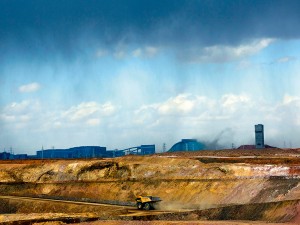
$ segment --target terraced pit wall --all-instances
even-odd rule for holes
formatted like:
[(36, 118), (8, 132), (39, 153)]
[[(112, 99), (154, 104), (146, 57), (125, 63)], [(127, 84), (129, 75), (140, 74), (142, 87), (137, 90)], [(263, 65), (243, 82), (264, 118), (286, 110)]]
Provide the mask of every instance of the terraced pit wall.
[[(156, 156), (141, 157), (137, 156), (127, 156), (121, 158), (97, 160), (67, 160), (45, 161), (13, 161), (0, 163), (0, 187), (1, 195), (36, 196), (52, 198), (78, 200), (109, 203), (133, 205), (136, 195), (152, 195), (161, 197), (163, 200), (160, 205), (161, 210), (199, 209), (218, 208), (233, 205), (242, 205), (256, 203), (279, 202), (291, 200), (298, 201), (300, 194), (299, 175), (299, 164), (295, 161), (290, 164), (277, 162), (273, 164), (271, 159), (268, 164), (251, 163), (223, 161), (203, 162), (198, 158), (193, 159), (176, 157)], [(293, 204), (294, 216), (289, 216), (290, 219), (299, 213), (296, 209), (297, 203)]]

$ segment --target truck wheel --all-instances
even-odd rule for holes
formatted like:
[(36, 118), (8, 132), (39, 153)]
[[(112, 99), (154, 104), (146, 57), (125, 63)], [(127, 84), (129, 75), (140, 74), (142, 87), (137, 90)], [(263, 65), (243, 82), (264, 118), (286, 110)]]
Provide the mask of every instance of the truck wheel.
[(155, 203), (151, 203), (150, 205), (150, 209), (155, 209), (153, 210), (157, 209), (155, 207), (156, 204)]
[(138, 202), (137, 205), (137, 209), (141, 210), (143, 207), (142, 203), (140, 202)]
[(150, 203), (145, 203), (144, 208), (146, 210), (150, 210), (151, 206)]

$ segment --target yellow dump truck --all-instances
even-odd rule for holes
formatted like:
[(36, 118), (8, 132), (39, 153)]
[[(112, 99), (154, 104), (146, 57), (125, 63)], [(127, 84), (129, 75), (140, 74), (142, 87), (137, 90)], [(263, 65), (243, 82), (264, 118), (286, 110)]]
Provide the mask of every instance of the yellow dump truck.
[(137, 196), (136, 199), (136, 204), (137, 208), (141, 210), (142, 209), (148, 210), (153, 209), (155, 209), (156, 203), (161, 202), (159, 201), (163, 201), (158, 197), (150, 196)]

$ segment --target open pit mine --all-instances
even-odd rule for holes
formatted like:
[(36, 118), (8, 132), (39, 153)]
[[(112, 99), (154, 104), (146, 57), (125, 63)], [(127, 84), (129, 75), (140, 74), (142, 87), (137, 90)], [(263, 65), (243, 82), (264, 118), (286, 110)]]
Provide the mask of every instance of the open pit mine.
[[(148, 156), (129, 155), (117, 158), (78, 160), (0, 160), (0, 223), (5, 224), (56, 224), (70, 223), (93, 224), (263, 224), (300, 224), (300, 149), (287, 150), (275, 149), (265, 149), (261, 150), (232, 150), (165, 153)], [(136, 206), (136, 196), (158, 196), (161, 200), (155, 210), (139, 210)]]

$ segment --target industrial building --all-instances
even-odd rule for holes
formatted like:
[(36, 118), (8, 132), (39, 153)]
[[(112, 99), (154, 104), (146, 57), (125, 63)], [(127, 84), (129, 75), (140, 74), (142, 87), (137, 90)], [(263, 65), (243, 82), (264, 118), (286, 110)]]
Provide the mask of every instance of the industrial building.
[(205, 145), (202, 143), (197, 141), (197, 139), (182, 139), (181, 141), (173, 145), (169, 151), (168, 152), (185, 151), (196, 151), (205, 149)]
[(255, 143), (256, 149), (260, 149), (265, 148), (264, 141), (264, 126), (262, 124), (258, 124), (256, 125), (255, 126)]
[(75, 147), (67, 149), (43, 149), (36, 152), (36, 155), (18, 154), (17, 155), (6, 152), (0, 153), (0, 160), (3, 159), (68, 159), (91, 158), (109, 158), (118, 157), (130, 154), (143, 155), (155, 154), (155, 145), (140, 145), (142, 146), (133, 147), (121, 150), (106, 150), (106, 147), (96, 146), (83, 146)]
[(0, 160), (16, 159), (27, 159), (28, 157), (28, 155), (26, 154), (14, 154), (7, 152), (4, 152), (0, 153)]
[(7, 152), (3, 152), (1, 153), (0, 154), (0, 159), (10, 159), (11, 155), (11, 154)]
[(88, 158), (105, 157), (106, 155), (106, 147), (94, 146), (81, 146), (79, 147), (75, 147), (67, 149), (50, 149), (37, 151), (37, 158), (42, 159), (65, 158), (63, 159), (74, 158)]
[(126, 155), (129, 154), (144, 155), (155, 154), (155, 145), (140, 145), (142, 146), (133, 147), (121, 150), (118, 151), (123, 151)]

